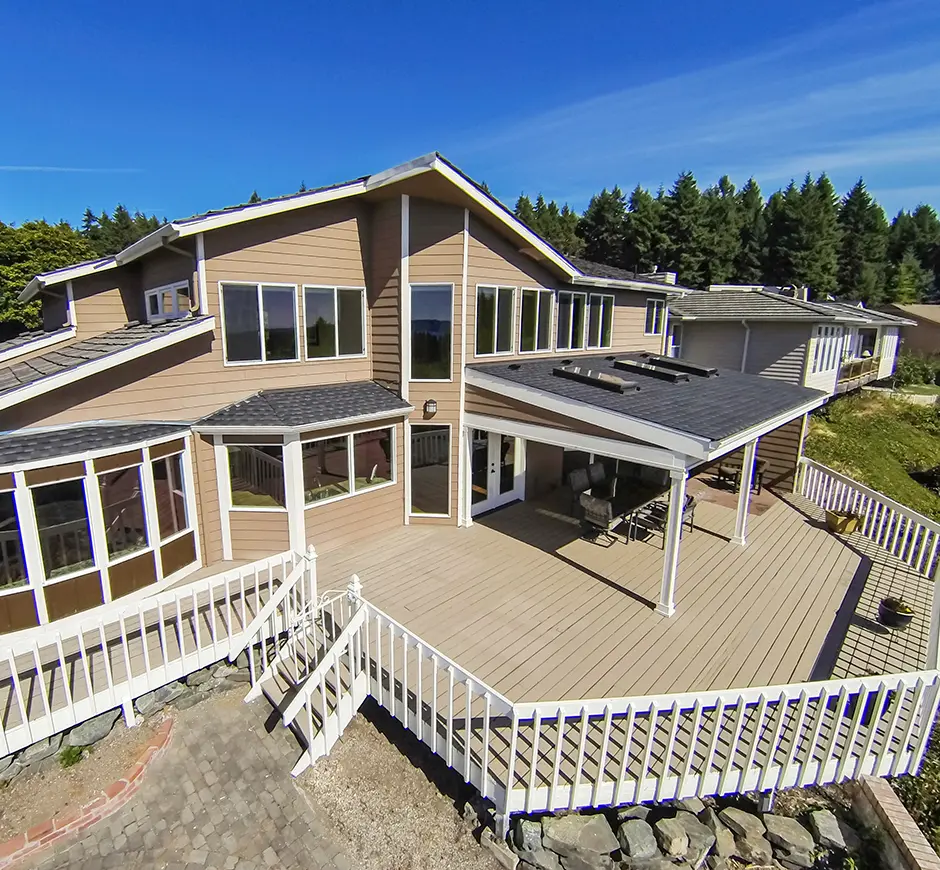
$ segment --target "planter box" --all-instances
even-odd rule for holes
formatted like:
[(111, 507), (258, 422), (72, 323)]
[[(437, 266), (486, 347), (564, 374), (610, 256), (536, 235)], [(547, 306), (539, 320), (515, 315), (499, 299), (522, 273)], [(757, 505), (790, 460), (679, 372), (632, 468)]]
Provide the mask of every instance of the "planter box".
[(859, 522), (859, 517), (849, 512), (826, 510), (826, 523), (829, 529), (833, 532), (841, 534), (852, 534), (857, 530)]

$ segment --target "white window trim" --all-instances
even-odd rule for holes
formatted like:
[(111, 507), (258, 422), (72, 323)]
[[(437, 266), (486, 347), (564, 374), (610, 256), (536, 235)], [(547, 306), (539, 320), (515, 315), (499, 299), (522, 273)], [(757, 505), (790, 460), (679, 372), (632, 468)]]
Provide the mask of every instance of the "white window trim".
[[(515, 355), (516, 312), (518, 287), (509, 285), (491, 284), (482, 283), (476, 285), (474, 306), (475, 318), (473, 358), (494, 358), (511, 356)], [(496, 290), (493, 330), (494, 352), (477, 352), (477, 332), (480, 321), (478, 315), (480, 290)], [(499, 319), (499, 290), (508, 290), (512, 292), (510, 339), (510, 349), (506, 351), (495, 350), (498, 340), (497, 332)]]
[[(301, 288), (301, 310), (303, 343), (304, 361), (313, 362), (327, 360), (366, 358), (368, 354), (367, 336), (366, 301), (366, 288), (355, 286), (304, 284)], [(307, 290), (329, 290), (333, 291), (334, 326), (336, 339), (336, 347), (337, 353), (331, 356), (309, 356), (307, 342), (306, 294)], [(339, 327), (338, 290), (355, 290), (361, 293), (361, 318), (363, 346), (363, 352), (355, 354), (339, 354)]]
[[(341, 437), (347, 438), (347, 474), (350, 487), (350, 491), (339, 495), (306, 503), (304, 481), (301, 479), (301, 487), (304, 500), (304, 511), (326, 504), (330, 504), (348, 499), (357, 496), (367, 494), (397, 485), (397, 451), (396, 426), (394, 425), (376, 427), (324, 438), (305, 440), (301, 442), (301, 450), (304, 445), (312, 444)], [(354, 436), (371, 432), (391, 430), (391, 449), (390, 464), (392, 475), (391, 479), (387, 482), (359, 490), (355, 489), (355, 475)]]
[[(449, 448), (448, 452), (447, 493), (447, 499), (448, 509), (447, 513), (438, 513), (414, 512), (410, 500), (408, 504), (408, 513), (409, 519), (419, 518), (433, 518), (438, 519), (451, 517), (453, 510), (452, 506), (453, 490), (452, 476), (453, 454), (453, 425), (449, 423), (441, 423), (421, 421), (410, 425), (415, 426), (431, 426), (448, 429), (448, 442)], [(411, 431), (406, 434), (409, 440), (408, 464), (404, 470), (410, 481), (412, 470), (410, 464), (411, 453), (410, 448)]]
[[(644, 336), (659, 336), (663, 335), (665, 322), (666, 302), (660, 299), (647, 298), (644, 314)], [(657, 331), (649, 332), (646, 331), (647, 316), (649, 311), (650, 305), (654, 306), (655, 310), (658, 310), (659, 314), (654, 314), (654, 328)]]
[[(179, 306), (180, 295), (178, 291), (182, 289), (189, 291), (189, 281), (180, 281), (146, 290), (144, 294), (145, 308), (147, 323), (160, 322), (187, 316), (191, 313), (191, 309), (187, 307), (184, 311), (180, 311)], [(155, 297), (159, 299), (167, 292), (173, 292), (173, 304), (171, 313), (150, 314), (150, 299)]]
[[(170, 459), (175, 456), (180, 456), (180, 465), (182, 494), (186, 502), (186, 527), (165, 538), (160, 537), (159, 528), (159, 516), (155, 513), (157, 541), (156, 548), (158, 548), (182, 536), (187, 533), (195, 530), (194, 517), (190, 499), (194, 494), (193, 487), (187, 479), (187, 460), (189, 455), (186, 448), (182, 449), (152, 459), (148, 448), (146, 460), (149, 464), (151, 477), (153, 463)], [(155, 481), (154, 482), (154, 497), (156, 496)]]
[[(611, 349), (614, 345), (614, 318), (616, 306), (616, 298), (614, 294), (596, 293), (590, 293), (586, 310), (587, 349), (597, 350), (604, 349)], [(595, 298), (601, 300), (601, 314), (599, 322), (599, 333), (598, 337), (599, 343), (602, 339), (603, 333), (603, 305), (605, 299), (610, 301), (611, 311), (610, 340), (610, 344), (592, 344), (590, 332), (590, 314), (592, 302)]]
[(95, 483), (98, 488), (98, 501), (101, 506), (101, 517), (104, 522), (103, 503), (100, 498), (100, 479), (105, 475), (134, 468), (138, 468), (138, 479), (140, 486), (140, 497), (144, 520), (144, 527), (146, 532), (147, 544), (129, 554), (113, 559), (107, 551), (107, 529), (105, 525), (105, 549), (104, 556), (108, 567), (119, 564), (123, 562), (155, 549), (155, 545), (151, 540), (150, 528), (147, 516), (147, 502), (143, 466), (144, 462), (133, 462), (101, 472), (94, 472)]
[[(550, 288), (522, 287), (519, 294), (519, 355), (528, 355), (553, 352), (556, 337), (555, 318), (557, 291)], [(523, 323), (522, 318), (522, 311), (523, 297), (526, 292), (533, 292), (537, 294), (536, 320), (536, 349), (527, 351), (523, 349), (522, 334)], [(549, 306), (549, 345), (544, 348), (538, 348), (538, 322), (540, 317), (542, 305), (542, 294), (548, 295), (550, 299)]]
[[(302, 362), (301, 351), (300, 319), (297, 313), (297, 293), (298, 285), (274, 282), (255, 282), (220, 280), (218, 284), (219, 302), (224, 367), (236, 367), (266, 365), (279, 365)], [(259, 336), (260, 340), (262, 359), (258, 360), (229, 361), (228, 356), (223, 291), (223, 285), (249, 288), (256, 287), (259, 318), (259, 324), (263, 332), (263, 314), (262, 287), (272, 288), (293, 291), (294, 301), (294, 323), (296, 355), (293, 359), (271, 360), (266, 359), (267, 350), (263, 338), (263, 333)]]
[[(588, 293), (585, 291), (571, 291), (565, 290), (556, 292), (556, 306), (559, 313), (557, 322), (560, 322), (560, 313), (561, 309), (560, 298), (563, 296), (571, 296), (571, 308), (572, 316), (569, 325), (568, 335), (569, 347), (561, 347), (558, 343), (557, 326), (554, 333), (555, 351), (566, 352), (582, 351), (587, 349), (588, 309)], [(573, 314), (574, 308), (574, 296), (579, 296), (583, 298), (584, 302), (584, 314), (581, 333), (581, 344), (577, 347), (572, 347), (570, 343), (574, 322)]]
[[(409, 313), (407, 325), (408, 347), (408, 370), (410, 383), (450, 383), (454, 381), (454, 357), (455, 349), (454, 345), (455, 299), (455, 283), (446, 282), (409, 282)], [(435, 379), (410, 377), (413, 367), (412, 363), (413, 345), (412, 331), (413, 327), (413, 292), (415, 288), (430, 288), (433, 287), (451, 287), (451, 342), (450, 365), (449, 370), (450, 374), (448, 378)], [(403, 335), (405, 330), (405, 324), (403, 323)]]

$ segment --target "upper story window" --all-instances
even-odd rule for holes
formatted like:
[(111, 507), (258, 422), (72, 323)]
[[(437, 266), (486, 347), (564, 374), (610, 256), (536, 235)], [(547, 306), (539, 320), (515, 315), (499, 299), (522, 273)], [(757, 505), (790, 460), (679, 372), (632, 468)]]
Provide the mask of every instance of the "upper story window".
[(298, 346), (296, 300), (296, 285), (222, 283), (221, 288), (223, 332), (225, 359), (227, 363), (250, 362), (272, 362), (295, 361), (299, 359)]
[(614, 296), (606, 294), (591, 294), (589, 298), (588, 313), (588, 348), (610, 348), (612, 343), (612, 333), (614, 302)]
[(453, 284), (440, 285), (411, 285), (411, 380), (450, 380), (452, 375)]
[(515, 287), (477, 286), (476, 318), (476, 338), (475, 355), (479, 356), (512, 353), (513, 344), (515, 296)]
[(520, 352), (551, 351), (551, 345), (554, 292), (549, 290), (522, 289), (520, 340)]
[(646, 306), (646, 315), (644, 333), (647, 335), (661, 335), (663, 332), (665, 321), (666, 304), (664, 300), (648, 299)]
[(145, 291), (145, 303), (147, 322), (153, 322), (159, 320), (178, 318), (189, 314), (191, 305), (189, 285), (188, 281), (184, 281), (155, 288)]
[(817, 326), (814, 331), (813, 354), (810, 368), (811, 374), (831, 371), (838, 367), (841, 357), (843, 339), (841, 327), (833, 326)]
[(584, 293), (561, 291), (558, 295), (558, 319), (556, 339), (556, 348), (560, 350), (583, 349), (585, 345), (585, 336), (587, 297)]
[(327, 287), (304, 286), (304, 315), (306, 359), (334, 358), (345, 356), (362, 356), (365, 352), (365, 290), (361, 288)]

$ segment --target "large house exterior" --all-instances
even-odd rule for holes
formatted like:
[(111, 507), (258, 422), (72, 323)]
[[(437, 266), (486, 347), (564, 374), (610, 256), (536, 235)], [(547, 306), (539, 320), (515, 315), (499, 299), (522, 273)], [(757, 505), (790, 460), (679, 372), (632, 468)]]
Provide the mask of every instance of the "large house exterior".
[[(34, 277), (21, 296), (42, 299), (44, 330), (0, 345), (0, 662), (0, 695), (7, 699), (0, 740), (7, 753), (117, 704), (132, 722), (135, 696), (248, 647), (254, 684), (302, 734), (308, 763), (327, 750), (366, 694), (371, 694), (496, 804), (503, 822), (510, 812), (831, 781), (859, 772), (903, 772), (919, 765), (940, 687), (935, 670), (936, 618), (901, 644), (853, 636), (859, 589), (899, 583), (929, 613), (940, 526), (800, 458), (805, 415), (832, 396), (834, 382), (805, 375), (829, 324), (857, 323), (842, 311), (795, 318), (788, 339), (769, 350), (756, 320), (744, 351), (717, 360), (696, 347), (733, 345), (741, 326), (695, 314), (696, 295), (668, 281), (565, 258), (437, 153), (385, 171), (319, 190), (172, 222), (116, 255)], [(866, 504), (866, 530), (886, 552), (877, 559), (819, 527), (819, 511), (857, 496)], [(751, 494), (760, 446), (776, 493)], [(861, 697), (896, 699), (877, 717), (861, 717)], [(320, 588), (345, 584), (353, 576), (342, 607)], [(683, 324), (681, 354), (670, 341), (670, 322)], [(551, 744), (546, 785), (539, 746)], [(712, 479), (716, 468), (732, 474), (733, 487)], [(698, 342), (701, 327), (727, 335)]]

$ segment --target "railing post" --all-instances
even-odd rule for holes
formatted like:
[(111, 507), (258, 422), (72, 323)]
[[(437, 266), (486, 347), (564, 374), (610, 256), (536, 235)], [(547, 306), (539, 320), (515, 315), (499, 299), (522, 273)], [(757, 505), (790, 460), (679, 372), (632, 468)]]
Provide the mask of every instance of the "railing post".
[(305, 572), (306, 576), (307, 592), (306, 601), (313, 603), (318, 602), (317, 585), (317, 572), (316, 568), (317, 556), (314, 546), (311, 544), (307, 546), (305, 555), (306, 565)]
[(930, 576), (933, 582), (930, 621), (929, 625), (927, 659), (927, 667), (931, 669), (940, 669), (940, 583), (937, 579), (937, 571), (935, 567)]
[(361, 581), (357, 574), (353, 574), (347, 588), (347, 597), (353, 612), (359, 609), (361, 603), (362, 589), (363, 589)]

